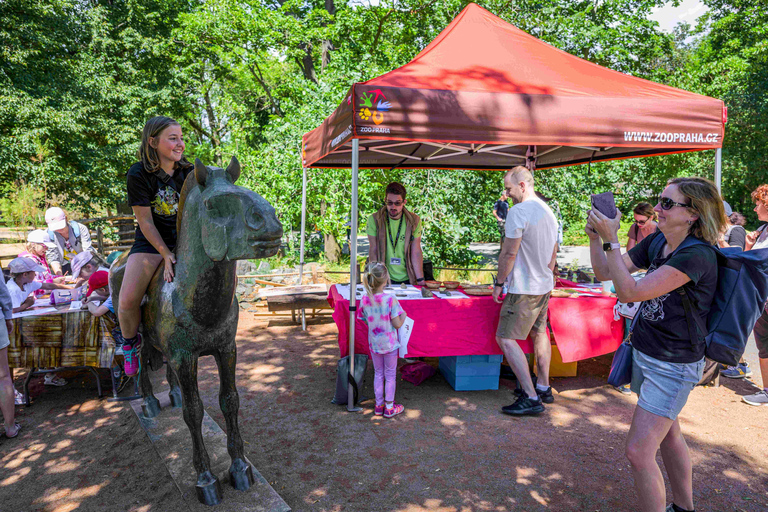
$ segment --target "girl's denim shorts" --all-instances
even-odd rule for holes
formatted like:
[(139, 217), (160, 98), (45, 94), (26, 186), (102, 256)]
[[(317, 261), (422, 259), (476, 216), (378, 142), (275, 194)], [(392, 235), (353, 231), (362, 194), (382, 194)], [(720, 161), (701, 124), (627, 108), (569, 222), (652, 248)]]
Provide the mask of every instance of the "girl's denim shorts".
[(689, 394), (701, 379), (705, 363), (704, 357), (699, 362), (687, 363), (675, 363), (658, 360), (634, 349), (632, 353), (633, 361), (631, 385), (631, 390), (639, 395), (638, 406), (653, 414), (675, 420), (687, 401)]

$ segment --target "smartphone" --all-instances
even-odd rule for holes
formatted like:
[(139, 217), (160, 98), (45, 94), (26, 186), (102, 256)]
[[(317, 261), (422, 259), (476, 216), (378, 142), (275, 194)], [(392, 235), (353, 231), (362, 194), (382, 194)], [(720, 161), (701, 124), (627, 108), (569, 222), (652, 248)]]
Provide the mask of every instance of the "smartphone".
[(591, 195), (591, 202), (593, 207), (604, 215), (611, 219), (615, 218), (617, 214), (617, 210), (614, 198), (612, 192), (603, 192), (605, 193)]

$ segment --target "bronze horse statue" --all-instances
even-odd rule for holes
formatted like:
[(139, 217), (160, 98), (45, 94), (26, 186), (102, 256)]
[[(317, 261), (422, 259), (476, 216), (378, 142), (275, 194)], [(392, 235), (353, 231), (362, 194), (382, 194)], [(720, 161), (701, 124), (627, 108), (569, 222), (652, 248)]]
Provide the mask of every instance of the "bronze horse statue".
[[(237, 282), (236, 260), (271, 257), (278, 251), (283, 231), (272, 206), (258, 194), (235, 184), (240, 174), (240, 163), (233, 157), (227, 168), (207, 167), (198, 160), (183, 185), (178, 206), (175, 277), (172, 283), (164, 282), (162, 264), (148, 285), (147, 300), (142, 307), (142, 337), (140, 388), (144, 400), (142, 407), (145, 416), (153, 417), (160, 413), (159, 403), (153, 393), (147, 370), (160, 368), (166, 358), (171, 402), (176, 407), (183, 406), (183, 416), (192, 436), (194, 466), (198, 477), (196, 489), (199, 500), (211, 506), (222, 500), (222, 490), (218, 479), (211, 473), (209, 457), (203, 442), (201, 427), (204, 411), (198, 392), (197, 373), (199, 356), (213, 355), (218, 367), (220, 381), (219, 404), (226, 421), (228, 452), (232, 460), (228, 479), (237, 490), (247, 490), (254, 482), (253, 470), (243, 455), (243, 444), (238, 425), (239, 396), (236, 387), (236, 337), (239, 309), (235, 291)], [(112, 264), (110, 282), (115, 310), (119, 308), (118, 299), (127, 259), (127, 252)]]

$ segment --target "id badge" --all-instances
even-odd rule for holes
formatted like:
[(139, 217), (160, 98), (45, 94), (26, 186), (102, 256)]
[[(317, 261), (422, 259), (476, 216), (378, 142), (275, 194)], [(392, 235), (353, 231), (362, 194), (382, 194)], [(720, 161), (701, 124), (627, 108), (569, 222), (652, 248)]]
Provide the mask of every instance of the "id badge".
[(397, 258), (394, 257), (390, 258), (390, 264), (392, 265), (396, 265), (398, 266), (402, 264), (402, 262), (401, 258)]

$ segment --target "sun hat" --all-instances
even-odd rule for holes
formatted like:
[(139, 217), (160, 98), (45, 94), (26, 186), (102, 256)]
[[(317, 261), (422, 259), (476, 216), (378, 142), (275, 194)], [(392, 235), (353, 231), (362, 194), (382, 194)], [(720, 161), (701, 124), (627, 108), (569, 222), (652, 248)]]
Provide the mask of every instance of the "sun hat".
[(90, 250), (85, 250), (74, 257), (71, 262), (72, 275), (76, 280), (79, 276), (80, 272), (84, 265), (91, 261), (94, 256)]
[(65, 228), (67, 224), (66, 221), (66, 214), (61, 208), (57, 207), (51, 207), (46, 210), (45, 215), (45, 220), (47, 225), (50, 230), (55, 231)]
[(8, 266), (9, 269), (12, 274), (19, 274), (30, 271), (43, 272), (45, 269), (30, 258), (22, 257), (17, 257), (10, 262)]
[(55, 247), (54, 243), (50, 241), (50, 238), (46, 230), (39, 229), (31, 232), (27, 235), (27, 242), (34, 243), (44, 244), (49, 248)]
[(109, 277), (109, 273), (106, 271), (98, 271), (91, 275), (88, 281), (88, 289), (86, 297), (88, 297), (96, 290), (108, 286)]

